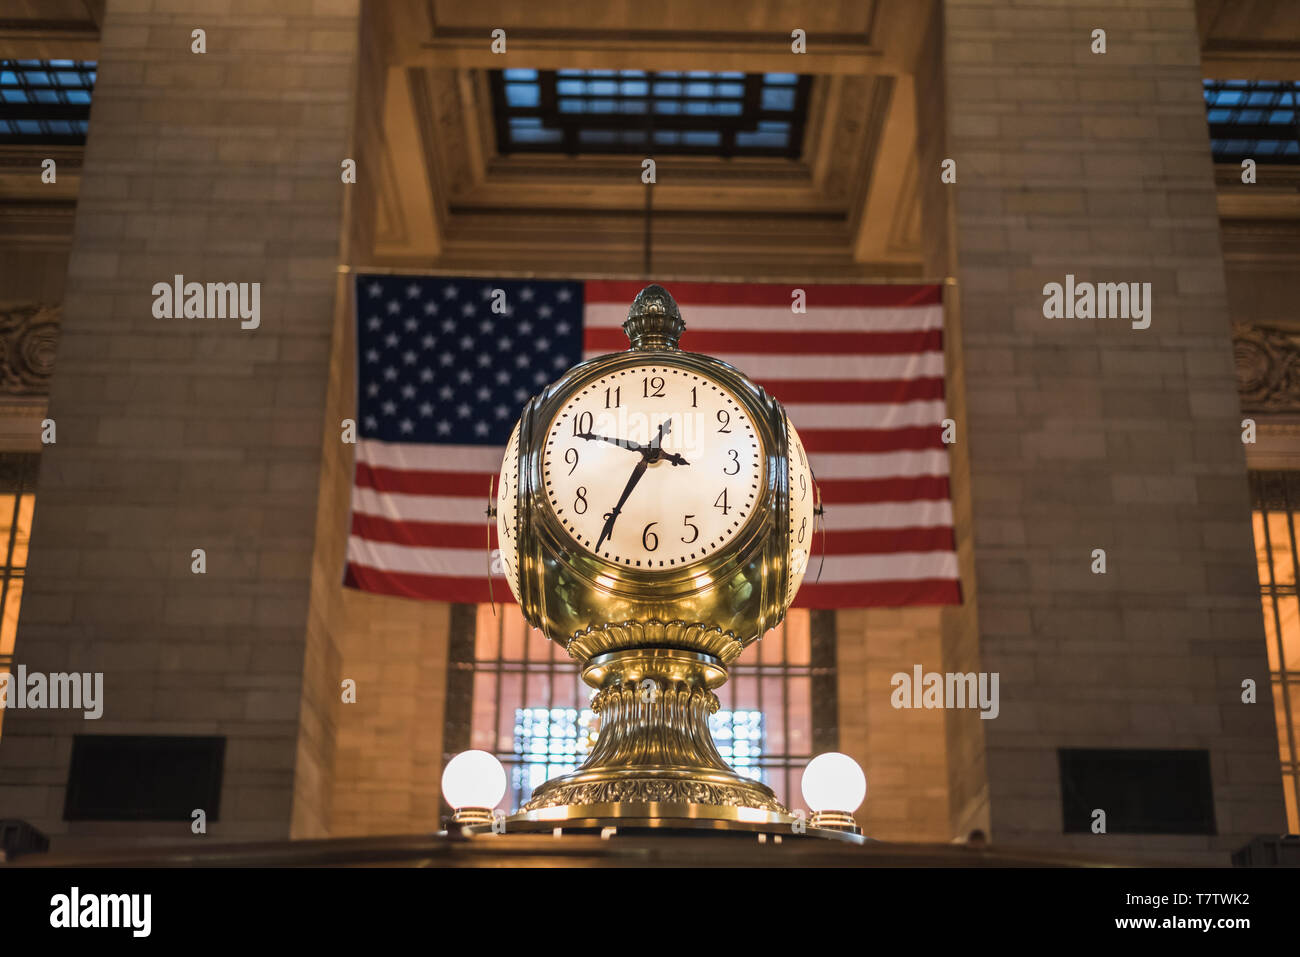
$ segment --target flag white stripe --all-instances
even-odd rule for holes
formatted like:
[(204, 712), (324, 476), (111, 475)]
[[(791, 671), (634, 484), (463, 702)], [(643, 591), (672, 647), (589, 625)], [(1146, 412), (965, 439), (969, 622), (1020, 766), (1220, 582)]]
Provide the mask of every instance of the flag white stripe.
[[(483, 527), (485, 520), (481, 514), (476, 514), (469, 499), (460, 497), (381, 492), (368, 488), (355, 488), (353, 503), (354, 513), (381, 517), (396, 522), (432, 522), (477, 527)], [(946, 499), (903, 501), (862, 504), (827, 504), (825, 517), (829, 531), (846, 531), (917, 527), (950, 527), (953, 521), (951, 503)]]
[[(393, 572), (464, 577), (486, 576), (486, 557), (482, 550), (417, 547), (371, 541), (351, 535), (348, 542), (348, 562)], [(947, 551), (907, 552), (884, 555), (844, 555), (828, 556), (821, 570), (819, 583), (936, 579), (955, 579), (957, 575), (956, 555)], [(817, 578), (816, 565), (811, 564), (805, 580), (811, 582)], [(815, 552), (811, 563), (820, 562)]]
[[(926, 331), (943, 328), (943, 310), (940, 304), (900, 307), (842, 306), (832, 307), (810, 306), (806, 314), (793, 314), (787, 306), (693, 306), (686, 304), (680, 307), (686, 323), (686, 337), (694, 330), (751, 332), (759, 331), (892, 332)], [(628, 305), (589, 301), (583, 305), (587, 327), (620, 329), (628, 314)]]
[(950, 551), (904, 552), (882, 555), (841, 555), (827, 556), (819, 578), (817, 572), (820, 560), (814, 550), (805, 579), (805, 583), (831, 584), (860, 581), (909, 581), (927, 579), (958, 579), (956, 554)]
[(460, 496), (443, 496), (382, 492), (366, 487), (355, 487), (353, 498), (353, 513), (376, 516), (398, 522), (411, 521), (445, 523), (483, 527), (487, 521), (483, 512), (487, 504), (486, 487), (479, 513), (475, 514), (472, 503), (481, 500)]
[[(427, 445), (416, 443), (391, 443), (376, 439), (359, 438), (356, 447), (356, 461), (370, 466), (412, 471), (479, 472), (491, 475), (499, 474), (504, 454), (504, 446), (469, 446)], [(487, 487), (485, 482), (483, 495), (487, 496)]]
[[(837, 354), (793, 355), (718, 353), (716, 357), (734, 366), (756, 381), (769, 383), (790, 380), (892, 381), (925, 378), (941, 378), (944, 373), (944, 354), (938, 350), (915, 353), (865, 355), (859, 354)], [(583, 358), (590, 358), (601, 353), (588, 351)]]
[(947, 476), (949, 472), (947, 452), (941, 449), (868, 453), (809, 453), (809, 459), (815, 476), (818, 480), (831, 479), (875, 479), (923, 476)]
[(942, 400), (922, 400), (901, 403), (785, 404), (787, 416), (797, 430), (824, 428), (889, 429), (932, 425), (938, 427), (946, 415), (945, 404)]

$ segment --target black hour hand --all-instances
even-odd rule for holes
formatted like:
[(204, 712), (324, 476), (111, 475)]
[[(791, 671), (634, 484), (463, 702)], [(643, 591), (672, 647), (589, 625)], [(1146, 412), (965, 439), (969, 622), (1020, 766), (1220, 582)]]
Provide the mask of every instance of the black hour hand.
[(639, 452), (643, 452), (645, 448), (641, 444), (624, 439), (593, 434), (594, 433), (577, 433), (575, 437), (590, 440), (603, 441), (620, 447)]

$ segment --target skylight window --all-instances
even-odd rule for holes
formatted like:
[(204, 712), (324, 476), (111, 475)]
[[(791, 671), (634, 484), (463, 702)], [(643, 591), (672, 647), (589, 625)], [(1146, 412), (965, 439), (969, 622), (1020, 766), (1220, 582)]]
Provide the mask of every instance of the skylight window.
[(85, 142), (92, 92), (96, 77), (96, 62), (69, 60), (0, 60), (0, 143), (41, 143), (79, 145)]
[(1250, 157), (1260, 163), (1300, 164), (1300, 83), (1288, 82), (1232, 80), (1204, 80), (1203, 85), (1213, 155), (1216, 162), (1235, 163)]
[(787, 73), (759, 74), (699, 71), (575, 70), (546, 71), (515, 69), (492, 72), (491, 81), (499, 152), (620, 153), (678, 153), (798, 157), (801, 152), (810, 77)]

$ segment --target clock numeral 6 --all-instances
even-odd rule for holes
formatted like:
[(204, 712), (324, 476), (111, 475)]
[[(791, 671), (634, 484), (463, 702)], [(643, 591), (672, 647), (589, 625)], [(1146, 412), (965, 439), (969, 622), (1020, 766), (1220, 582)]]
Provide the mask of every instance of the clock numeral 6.
[(657, 549), (659, 542), (657, 534), (653, 533), (650, 529), (658, 522), (651, 522), (644, 528), (642, 538), (643, 546), (646, 551), (653, 551)]
[(573, 507), (575, 512), (579, 514), (585, 514), (588, 508), (588, 503), (586, 498), (587, 490), (585, 486), (579, 486), (576, 490), (576, 499)]
[(725, 475), (735, 475), (739, 473), (740, 469), (740, 464), (738, 458), (739, 452), (733, 449), (728, 451), (731, 461), (735, 466), (734, 472), (725, 466), (723, 470)]
[(695, 542), (699, 536), (699, 527), (690, 521), (691, 518), (696, 517), (692, 514), (688, 514), (684, 516), (684, 525), (692, 529), (694, 533), (690, 539), (684, 537), (680, 538), (683, 543), (688, 544)]

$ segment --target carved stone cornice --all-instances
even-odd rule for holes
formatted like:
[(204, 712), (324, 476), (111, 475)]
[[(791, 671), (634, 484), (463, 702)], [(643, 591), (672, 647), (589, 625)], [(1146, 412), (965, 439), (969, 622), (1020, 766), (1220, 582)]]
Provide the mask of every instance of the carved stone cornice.
[(1255, 323), (1239, 322), (1233, 324), (1233, 345), (1240, 403), (1243, 412), (1300, 412), (1300, 331), (1290, 331)]
[(11, 396), (48, 396), (60, 327), (60, 310), (57, 306), (29, 303), (0, 307), (0, 394)]

